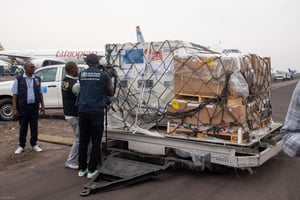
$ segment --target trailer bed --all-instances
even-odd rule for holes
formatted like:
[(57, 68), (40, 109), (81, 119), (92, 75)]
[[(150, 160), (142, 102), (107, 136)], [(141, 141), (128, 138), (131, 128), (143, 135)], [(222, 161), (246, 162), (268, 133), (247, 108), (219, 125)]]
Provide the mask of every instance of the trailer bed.
[(168, 149), (180, 149), (203, 155), (209, 155), (210, 163), (218, 164), (236, 168), (257, 167), (261, 165), (281, 151), (282, 147), (282, 138), (280, 132), (281, 123), (273, 123), (271, 127), (253, 141), (246, 144), (240, 144), (225, 142), (218, 139), (200, 139), (169, 136), (165, 137), (156, 137), (144, 135), (137, 132), (134, 134), (128, 131), (109, 129), (107, 137), (111, 140), (117, 140), (129, 142), (132, 151), (140, 152), (146, 154), (157, 154), (158, 151), (168, 157)]

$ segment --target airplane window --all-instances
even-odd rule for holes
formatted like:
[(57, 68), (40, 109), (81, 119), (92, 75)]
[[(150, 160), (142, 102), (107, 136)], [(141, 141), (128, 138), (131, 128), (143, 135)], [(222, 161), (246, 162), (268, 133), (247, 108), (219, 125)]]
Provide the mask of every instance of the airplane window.
[(47, 69), (41, 70), (35, 73), (35, 75), (40, 77), (41, 78), (41, 82), (54, 82), (56, 79), (57, 68), (51, 68)]

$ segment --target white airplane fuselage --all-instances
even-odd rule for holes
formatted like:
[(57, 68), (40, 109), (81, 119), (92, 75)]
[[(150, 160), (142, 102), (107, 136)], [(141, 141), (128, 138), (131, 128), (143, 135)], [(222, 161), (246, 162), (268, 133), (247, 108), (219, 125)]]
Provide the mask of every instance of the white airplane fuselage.
[(6, 50), (0, 51), (0, 60), (2, 60), (8, 62), (12, 62), (12, 60), (16, 60), (17, 63), (22, 65), (26, 62), (32, 62), (39, 67), (43, 66), (43, 65), (45, 61), (50, 62), (66, 63), (67, 62), (72, 61), (78, 64), (84, 64), (84, 56), (88, 54), (93, 53), (100, 56), (105, 56), (104, 51), (98, 50), (74, 50), (62, 49), (59, 49), (55, 50)]

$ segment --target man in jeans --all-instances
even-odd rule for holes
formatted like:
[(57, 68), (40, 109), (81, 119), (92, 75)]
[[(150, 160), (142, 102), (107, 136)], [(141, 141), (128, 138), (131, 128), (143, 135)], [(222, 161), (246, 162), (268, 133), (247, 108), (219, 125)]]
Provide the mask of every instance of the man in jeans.
[[(96, 54), (89, 54), (86, 58), (86, 62), (89, 68), (79, 73), (80, 91), (78, 96), (77, 101), (79, 116), (80, 137), (79, 152), (79, 171), (78, 176), (82, 177), (87, 174), (87, 178), (94, 178), (98, 174), (97, 167), (101, 160), (101, 144), (102, 136), (104, 128), (104, 109), (107, 105), (108, 101), (107, 97), (113, 95), (113, 89), (110, 76), (103, 68), (99, 68), (99, 60)], [(87, 165), (87, 156), (88, 144), (91, 139), (92, 145), (89, 161)]]
[(78, 109), (75, 105), (76, 100), (78, 93), (77, 83), (78, 67), (75, 62), (69, 62), (65, 64), (66, 77), (63, 79), (61, 87), (63, 104), (63, 109), (66, 121), (72, 126), (74, 134), (74, 140), (69, 154), (66, 162), (65, 163), (65, 167), (72, 169), (78, 169), (77, 158), (79, 150), (79, 134), (78, 113)]

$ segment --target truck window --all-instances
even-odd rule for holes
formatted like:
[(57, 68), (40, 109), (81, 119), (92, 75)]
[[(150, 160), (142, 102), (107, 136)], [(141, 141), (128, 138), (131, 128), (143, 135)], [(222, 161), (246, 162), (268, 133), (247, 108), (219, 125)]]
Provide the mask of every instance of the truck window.
[(50, 68), (41, 70), (35, 73), (35, 75), (40, 77), (41, 78), (41, 82), (54, 82), (56, 79), (57, 69), (56, 67), (54, 68)]
[[(66, 74), (65, 68), (63, 66), (62, 73), (62, 80), (65, 78)], [(86, 69), (85, 67), (78, 67), (78, 74), (82, 71)]]

